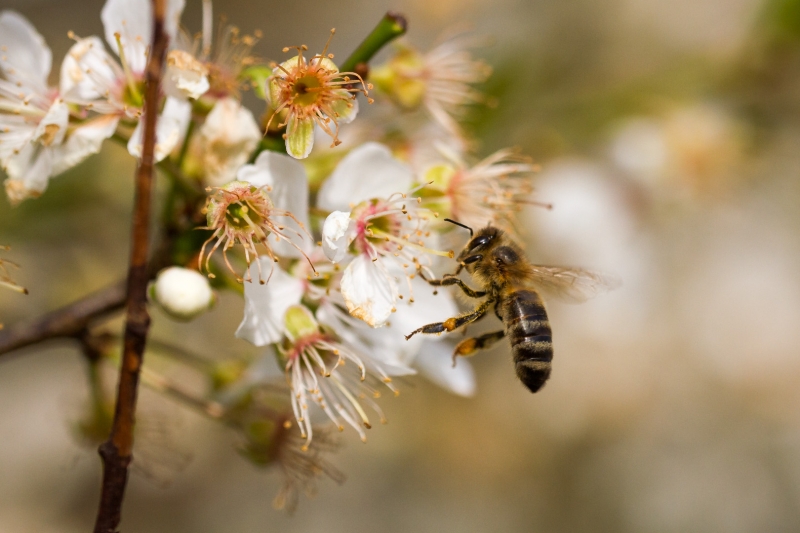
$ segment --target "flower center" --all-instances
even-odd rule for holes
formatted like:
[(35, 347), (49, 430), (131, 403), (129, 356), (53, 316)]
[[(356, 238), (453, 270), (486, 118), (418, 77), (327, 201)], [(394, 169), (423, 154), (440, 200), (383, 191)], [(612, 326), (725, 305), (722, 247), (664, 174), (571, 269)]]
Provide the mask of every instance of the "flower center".
[[(295, 360), (309, 348), (315, 346), (321, 341), (331, 341), (332, 339), (328, 338), (325, 334), (318, 332), (304, 336), (294, 342), (291, 349), (286, 354), (287, 360), (291, 361)], [(327, 352), (321, 350), (317, 353), (324, 354)]]
[(252, 224), (259, 225), (263, 219), (260, 213), (256, 210), (250, 208), (247, 204), (240, 202), (232, 203), (226, 208), (226, 212), (225, 214), (227, 223), (238, 229), (252, 228)]
[(317, 76), (313, 75), (306, 75), (299, 78), (292, 86), (293, 103), (305, 106), (315, 104), (318, 99), (319, 91), (314, 89), (322, 88), (322, 84)]
[(145, 86), (145, 81), (143, 80), (131, 80), (123, 86), (121, 100), (125, 106), (133, 108), (142, 108), (144, 103), (143, 97)]

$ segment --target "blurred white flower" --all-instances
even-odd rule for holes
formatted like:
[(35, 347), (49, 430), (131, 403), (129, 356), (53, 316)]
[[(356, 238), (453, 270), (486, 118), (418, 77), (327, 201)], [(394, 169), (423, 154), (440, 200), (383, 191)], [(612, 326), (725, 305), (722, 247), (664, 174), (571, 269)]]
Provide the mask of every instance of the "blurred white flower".
[(43, 38), (25, 18), (13, 11), (2, 11), (0, 15), (0, 134), (0, 164), (9, 176), (4, 186), (13, 205), (25, 199), (41, 195), (47, 187), (50, 178), (79, 163), (90, 155), (98, 152), (104, 140), (114, 133), (116, 121), (101, 117), (83, 121), (77, 127), (69, 128), (70, 108), (62, 95), (65, 90), (48, 86), (47, 79), (51, 69), (52, 55)]
[[(4, 287), (26, 295), (28, 290), (16, 284), (12, 279), (8, 271), (8, 266), (19, 268), (16, 263), (0, 258), (0, 287)], [(10, 249), (8, 246), (0, 245), (0, 251), (6, 251)]]
[(208, 185), (222, 185), (234, 179), (238, 170), (248, 159), (261, 138), (261, 132), (251, 112), (245, 108), (235, 98), (227, 97), (218, 101), (206, 118), (192, 147), (192, 151), (201, 169), (204, 180)]
[[(157, 163), (167, 157), (183, 139), (186, 133), (191, 116), (191, 103), (170, 97), (166, 101), (162, 111), (157, 119), (156, 130), (156, 140), (154, 156)], [(129, 153), (135, 157), (140, 158), (142, 154), (144, 129), (144, 121), (139, 121), (131, 136), (127, 145)]]
[(165, 92), (171, 96), (196, 99), (206, 93), (210, 87), (207, 67), (190, 53), (179, 49), (174, 49), (169, 52), (166, 59), (166, 69), (163, 84)]
[(189, 320), (207, 311), (214, 303), (216, 299), (206, 277), (194, 270), (174, 266), (163, 270), (158, 274), (155, 281), (151, 287), (150, 294), (151, 299), (159, 305), (165, 312), (174, 317), (183, 320)]
[(722, 106), (705, 103), (675, 109), (663, 117), (632, 118), (620, 127), (611, 145), (611, 159), (632, 177), (647, 187), (649, 191), (661, 196), (712, 196), (727, 188), (736, 181), (736, 169), (741, 157), (744, 139), (741, 127)]
[[(491, 223), (508, 231), (513, 231), (516, 214), (525, 204), (535, 204), (528, 198), (533, 189), (531, 181), (533, 173), (539, 171), (539, 166), (531, 163), (529, 159), (509, 149), (505, 149), (494, 153), (470, 168), (461, 157), (454, 153), (442, 152), (450, 161), (427, 168), (422, 175), (421, 181), (429, 183), (424, 205), (473, 228), (479, 228)], [(436, 191), (439, 195), (431, 195), (430, 191)]]
[(406, 109), (415, 109), (423, 105), (434, 119), (451, 134), (458, 137), (463, 136), (457, 120), (463, 116), (466, 105), (482, 102), (484, 96), (471, 85), (487, 81), (492, 69), (484, 62), (472, 59), (469, 49), (477, 45), (476, 39), (465, 34), (457, 34), (445, 40), (426, 54), (422, 54), (405, 42), (397, 43), (397, 53), (387, 63), (373, 68), (370, 73), (370, 79), (377, 88), (389, 96), (396, 104)]
[[(102, 41), (96, 36), (77, 39), (65, 58), (61, 71), (62, 92), (67, 99), (92, 107), (93, 111), (121, 119), (137, 119), (143, 114), (145, 71), (152, 32), (152, 6), (148, 0), (107, 0), (101, 13), (107, 43), (117, 54), (118, 60), (104, 49)], [(178, 98), (169, 97), (158, 119), (157, 132), (156, 161), (163, 159), (183, 140), (191, 115), (191, 104)], [(185, 0), (168, 0), (165, 32), (174, 40)], [(142, 122), (138, 121), (128, 144), (129, 153), (137, 157), (141, 156)]]
[[(243, 35), (236, 26), (224, 24), (215, 30), (213, 18), (213, 5), (211, 0), (202, 0), (202, 32), (192, 37), (185, 31), (181, 31), (177, 37), (174, 48), (167, 57), (168, 66), (165, 87), (167, 91), (174, 90), (180, 91), (192, 98), (198, 98), (204, 95), (216, 99), (231, 97), (239, 98), (243, 83), (249, 78), (252, 82), (255, 73), (246, 71), (258, 63), (255, 57), (251, 55), (252, 49), (263, 34), (257, 29), (253, 35)], [(257, 77), (265, 79), (269, 76), (269, 70), (257, 65)], [(256, 88), (259, 93), (265, 90), (264, 84)]]

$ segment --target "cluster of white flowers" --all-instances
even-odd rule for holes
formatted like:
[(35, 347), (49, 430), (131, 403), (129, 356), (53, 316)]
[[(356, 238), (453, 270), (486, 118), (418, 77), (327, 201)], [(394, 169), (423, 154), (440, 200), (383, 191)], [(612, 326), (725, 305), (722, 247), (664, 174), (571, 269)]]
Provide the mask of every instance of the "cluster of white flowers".
[[(329, 418), (340, 430), (351, 425), (364, 440), (372, 410), (384, 420), (376, 399), (384, 392), (400, 393), (392, 378), (420, 373), (455, 394), (471, 395), (476, 385), (468, 362), (451, 369), (452, 344), (435, 337), (404, 339), (404, 333), (458, 312), (452, 293), (432, 290), (419, 273), (435, 276), (455, 269), (452, 249), (463, 244), (463, 235), (441, 220), (448, 216), (477, 228), (490, 222), (513, 231), (515, 213), (531, 193), (530, 176), (538, 168), (508, 149), (471, 164), (470, 143), (459, 122), (467, 106), (482, 100), (473, 85), (487, 79), (489, 67), (471, 57), (468, 40), (456, 35), (425, 54), (402, 42), (386, 64), (372, 67), (372, 75), (340, 71), (327, 44), (321, 52), (310, 56), (305, 45), (283, 49), (296, 54), (285, 62), (260, 62), (250, 54), (259, 35), (243, 36), (233, 27), (224, 28), (217, 43), (211, 42), (211, 0), (204, 0), (204, 32), (193, 42), (178, 30), (184, 0), (168, 0), (166, 31), (171, 38), (156, 130), (156, 158), (168, 176), (195, 191), (184, 199), (204, 232), (207, 239), (190, 256), (162, 273), (151, 288), (150, 298), (170, 315), (186, 321), (210, 308), (215, 297), (210, 289), (244, 284), (244, 318), (235, 335), (265, 349), (264, 356), (240, 377), (251, 384), (275, 378), (263, 370), (265, 360), (279, 361), (289, 386), (293, 416), (306, 448), (311, 445), (313, 417)], [(98, 152), (106, 138), (125, 142), (133, 157), (141, 156), (144, 85), (152, 28), (149, 0), (107, 0), (101, 14), (108, 50), (99, 36), (78, 37), (62, 63), (58, 87), (47, 85), (52, 59), (46, 43), (26, 19), (11, 11), (0, 12), (0, 161), (7, 174), (5, 189), (13, 204), (43, 194), (49, 179)], [(241, 102), (241, 92), (249, 87), (264, 100), (261, 122)], [(371, 105), (372, 117), (359, 116), (359, 96)], [(330, 147), (314, 143), (320, 135), (333, 139)]]

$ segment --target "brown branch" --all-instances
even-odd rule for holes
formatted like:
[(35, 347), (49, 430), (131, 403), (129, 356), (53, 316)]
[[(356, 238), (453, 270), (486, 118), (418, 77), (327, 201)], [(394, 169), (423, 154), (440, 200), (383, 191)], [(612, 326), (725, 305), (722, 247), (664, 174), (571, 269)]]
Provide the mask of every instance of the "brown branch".
[(153, 171), (157, 113), (168, 38), (164, 30), (165, 0), (152, 0), (153, 14), (153, 34), (146, 74), (146, 85), (142, 157), (137, 170), (132, 235), (131, 253), (127, 287), (126, 322), (123, 346), (123, 353), (113, 425), (109, 439), (99, 447), (99, 452), (103, 461), (103, 474), (101, 498), (94, 533), (114, 533), (119, 524), (121, 516), (121, 510), (128, 474), (128, 467), (132, 459), (133, 433), (137, 393), (140, 373), (150, 320), (146, 305), (146, 291), (149, 278), (147, 266), (149, 233), (153, 179)]
[(79, 337), (90, 324), (95, 319), (116, 311), (122, 308), (125, 302), (126, 288), (124, 283), (119, 283), (89, 295), (75, 302), (35, 320), (0, 331), (0, 356), (21, 348), (36, 344), (50, 339), (70, 337)]

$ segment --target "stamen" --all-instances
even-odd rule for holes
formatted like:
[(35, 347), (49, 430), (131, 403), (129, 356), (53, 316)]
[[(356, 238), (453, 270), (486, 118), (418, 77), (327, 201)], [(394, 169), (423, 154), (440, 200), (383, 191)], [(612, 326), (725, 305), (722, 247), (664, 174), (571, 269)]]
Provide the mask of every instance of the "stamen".
[(121, 42), (121, 36), (119, 32), (115, 32), (114, 36), (117, 43), (119, 57), (125, 76), (126, 82), (131, 93), (137, 102), (142, 102), (142, 95), (140, 94), (136, 85), (136, 80), (127, 62), (123, 46)]

